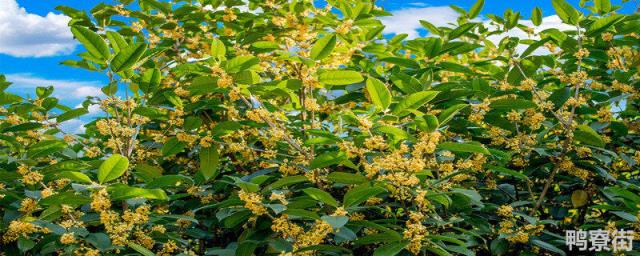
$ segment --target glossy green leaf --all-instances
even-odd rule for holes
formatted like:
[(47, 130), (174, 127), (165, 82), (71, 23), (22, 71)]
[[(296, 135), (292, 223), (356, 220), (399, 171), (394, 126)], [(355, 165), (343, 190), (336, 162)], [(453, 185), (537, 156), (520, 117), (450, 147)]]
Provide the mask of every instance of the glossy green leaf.
[(212, 57), (220, 60), (224, 60), (226, 55), (226, 47), (223, 42), (219, 39), (217, 38), (213, 38), (211, 45), (211, 55)]
[(110, 51), (106, 43), (102, 37), (95, 32), (85, 27), (79, 26), (72, 26), (71, 31), (76, 39), (81, 42), (90, 54), (99, 59), (103, 61), (107, 61), (110, 57)]
[(200, 170), (206, 180), (207, 180), (216, 176), (218, 172), (219, 164), (219, 155), (217, 147), (212, 145), (212, 146), (205, 148), (201, 148), (199, 153), (200, 163)]
[(605, 14), (610, 12), (612, 9), (611, 1), (609, 0), (594, 0), (594, 6), (597, 12), (601, 14)]
[(409, 241), (397, 241), (399, 242), (394, 242), (382, 245), (375, 250), (373, 254), (375, 256), (392, 256), (396, 255), (406, 247), (409, 243)]
[(437, 148), (454, 152), (458, 152), (475, 153), (485, 154), (489, 155), (490, 153), (482, 144), (476, 143), (469, 143), (449, 142), (444, 142), (437, 145)]
[(587, 35), (591, 36), (602, 33), (618, 22), (619, 22), (626, 17), (625, 16), (620, 14), (616, 14), (605, 17), (603, 17), (598, 19), (590, 25), (587, 31)]
[(170, 139), (163, 145), (161, 152), (162, 151), (162, 156), (169, 156), (174, 155), (183, 151), (186, 146), (186, 143), (178, 140), (178, 139), (174, 137)]
[(477, 0), (476, 2), (471, 8), (468, 13), (468, 17), (471, 19), (472, 19), (478, 16), (484, 5), (484, 0)]
[(80, 117), (81, 116), (90, 112), (87, 109), (83, 108), (77, 108), (63, 113), (56, 117), (56, 121), (60, 123), (65, 121)]
[(317, 60), (321, 60), (325, 58), (330, 55), (336, 44), (336, 38), (335, 34), (329, 34), (317, 40), (313, 47), (311, 48), (310, 57), (313, 59)]
[(313, 169), (322, 168), (341, 163), (347, 159), (347, 157), (345, 153), (340, 151), (333, 151), (331, 152), (325, 153), (318, 156), (312, 160), (309, 166), (309, 169)]
[(126, 70), (134, 67), (140, 59), (146, 52), (147, 46), (145, 43), (138, 43), (121, 50), (113, 59), (111, 62), (111, 68), (114, 72), (118, 72)]
[(136, 187), (129, 186), (124, 184), (116, 184), (107, 188), (108, 191), (112, 200), (123, 200), (135, 198), (144, 198), (154, 200), (167, 200), (169, 199), (165, 192), (161, 189), (147, 189)]
[(391, 94), (385, 84), (377, 79), (372, 77), (369, 77), (366, 82), (366, 89), (369, 96), (372, 102), (378, 109), (383, 110), (387, 109), (391, 103)]
[(143, 92), (148, 93), (153, 91), (157, 89), (160, 85), (161, 80), (162, 78), (162, 74), (160, 70), (156, 68), (152, 69), (149, 69), (144, 72), (141, 79), (140, 88)]
[(401, 100), (393, 109), (392, 113), (398, 115), (403, 116), (409, 113), (405, 111), (416, 109), (420, 107), (435, 98), (439, 92), (435, 91), (424, 91), (415, 93), (409, 95)]
[(500, 100), (493, 101), (490, 105), (491, 109), (501, 110), (520, 109), (535, 108), (538, 106), (533, 102), (528, 100), (520, 99), (498, 99)]
[(531, 17), (532, 23), (536, 26), (540, 26), (542, 22), (542, 9), (538, 7), (535, 7), (532, 12)]
[(226, 71), (229, 73), (238, 73), (242, 71), (247, 70), (260, 63), (260, 61), (257, 57), (251, 56), (238, 56), (228, 61), (226, 67)]
[(382, 187), (371, 186), (364, 184), (357, 187), (351, 189), (344, 195), (343, 202), (344, 207), (351, 207), (356, 206), (363, 202), (386, 191)]
[(365, 177), (359, 174), (350, 173), (342, 172), (332, 172), (327, 175), (328, 179), (332, 181), (337, 183), (350, 184), (360, 184), (366, 182), (367, 180)]
[(134, 250), (144, 256), (155, 256), (156, 254), (144, 247), (138, 244), (131, 242), (130, 241), (127, 245)]
[(355, 71), (343, 70), (326, 70), (318, 74), (318, 80), (322, 83), (329, 85), (345, 85), (357, 83), (362, 82), (364, 79), (360, 73)]
[(448, 108), (441, 112), (438, 118), (439, 125), (443, 125), (450, 121), (450, 120), (454, 118), (455, 115), (468, 106), (467, 104), (457, 104)]
[(78, 182), (91, 183), (92, 181), (90, 177), (85, 174), (81, 172), (73, 171), (65, 171), (58, 174), (57, 173), (57, 177), (62, 178), (66, 178), (72, 181)]
[(312, 198), (316, 200), (324, 203), (331, 206), (338, 207), (338, 202), (329, 193), (319, 189), (315, 188), (305, 188), (307, 189), (303, 189), (303, 192)]
[(604, 141), (600, 135), (589, 126), (587, 125), (579, 125), (574, 132), (574, 137), (577, 141), (594, 146), (599, 147), (604, 147), (605, 145)]
[(575, 25), (578, 23), (580, 15), (579, 11), (577, 10), (572, 6), (564, 0), (552, 0), (552, 5), (556, 12), (556, 13), (564, 23)]
[(118, 178), (123, 175), (126, 171), (129, 165), (129, 160), (125, 157), (119, 154), (114, 154), (103, 162), (98, 169), (97, 177), (99, 182), (101, 184)]

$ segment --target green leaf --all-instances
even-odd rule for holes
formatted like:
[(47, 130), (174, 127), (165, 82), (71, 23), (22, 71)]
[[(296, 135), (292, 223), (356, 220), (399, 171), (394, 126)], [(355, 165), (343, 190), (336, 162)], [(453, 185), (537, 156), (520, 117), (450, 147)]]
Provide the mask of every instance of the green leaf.
[(146, 181), (150, 181), (158, 177), (162, 176), (162, 171), (160, 168), (150, 165), (142, 163), (137, 165), (133, 168), (137, 171), (135, 175), (140, 177)]
[(391, 137), (395, 141), (403, 140), (408, 139), (412, 139), (412, 138), (411, 134), (404, 130), (400, 128), (393, 126), (387, 125), (383, 125), (373, 129), (377, 132), (380, 132), (385, 134)]
[(97, 174), (99, 183), (104, 183), (116, 179), (124, 174), (127, 169), (129, 165), (129, 160), (125, 157), (119, 154), (114, 154), (103, 162), (98, 169), (98, 173)]
[(491, 109), (501, 110), (520, 109), (535, 108), (538, 106), (533, 102), (528, 100), (520, 99), (498, 99), (500, 100), (493, 101), (490, 105)]
[(247, 70), (256, 65), (260, 63), (260, 59), (256, 57), (252, 56), (238, 56), (228, 61), (226, 65), (226, 71), (229, 73), (238, 73), (242, 71)]
[(450, 32), (449, 31), (448, 39), (451, 40), (455, 39), (461, 36), (472, 29), (478, 24), (476, 23), (466, 23), (456, 28)]
[(334, 230), (337, 230), (341, 228), (349, 221), (349, 217), (345, 216), (331, 216), (325, 215), (320, 218), (328, 223), (329, 223)]
[(106, 34), (109, 43), (114, 50), (115, 53), (117, 53), (122, 49), (127, 48), (129, 45), (123, 36), (116, 32), (112, 31), (107, 31)]
[(308, 195), (312, 198), (318, 201), (320, 201), (326, 204), (331, 206), (338, 207), (338, 202), (329, 193), (319, 189), (315, 188), (305, 188), (307, 189), (303, 189), (303, 192)]
[(253, 256), (254, 254), (255, 249), (260, 245), (260, 242), (252, 240), (245, 240), (241, 242), (240, 242), (236, 250), (235, 255), (236, 256)]
[(603, 147), (606, 145), (605, 144), (603, 140), (599, 134), (593, 130), (590, 126), (586, 125), (579, 125), (576, 129), (574, 133), (574, 137), (576, 140), (581, 142), (587, 144), (598, 147)]
[(64, 204), (77, 206), (86, 204), (92, 201), (90, 197), (80, 195), (70, 191), (66, 192), (58, 193), (45, 198), (42, 198), (39, 202), (40, 205), (48, 206), (51, 205), (60, 205)]
[(394, 242), (386, 244), (385, 244), (379, 247), (374, 251), (373, 256), (392, 256), (396, 255), (406, 247), (409, 243), (409, 241), (396, 241), (398, 242)]
[(115, 72), (119, 72), (134, 67), (136, 64), (144, 54), (146, 52), (147, 46), (145, 43), (138, 43), (121, 50), (113, 59), (111, 62), (111, 69)]
[(541, 240), (535, 239), (534, 238), (531, 242), (532, 244), (544, 249), (555, 253), (562, 256), (566, 256), (566, 253), (561, 249), (555, 246)]
[(594, 6), (596, 10), (599, 14), (605, 14), (610, 12), (612, 7), (611, 2), (610, 0), (594, 0)]
[(415, 60), (402, 57), (388, 57), (380, 59), (380, 61), (393, 64), (400, 66), (409, 68), (414, 69), (418, 69), (420, 68), (420, 64), (416, 61)]
[(224, 60), (226, 55), (226, 47), (223, 42), (219, 39), (217, 38), (213, 38), (211, 46), (211, 55), (212, 57), (220, 60)]
[(84, 108), (79, 108), (71, 110), (70, 110), (57, 116), (55, 120), (59, 123), (76, 118), (83, 115), (88, 113), (88, 110)]
[(372, 197), (376, 196), (386, 191), (386, 190), (380, 187), (367, 185), (368, 184), (363, 184), (350, 190), (344, 195), (343, 202), (344, 207), (349, 207), (356, 206)]
[(568, 24), (574, 25), (578, 24), (580, 15), (579, 11), (577, 10), (564, 0), (552, 0), (552, 6), (553, 6), (555, 10), (557, 15), (559, 16), (562, 21)]
[(573, 191), (573, 192), (571, 196), (571, 201), (574, 208), (579, 208), (587, 204), (589, 197), (586, 191), (580, 189)]
[(38, 129), (43, 127), (44, 126), (40, 123), (34, 122), (26, 122), (28, 123), (24, 123), (11, 126), (6, 128), (1, 131), (4, 133), (25, 131)]
[(358, 246), (362, 245), (387, 242), (397, 241), (401, 240), (402, 236), (396, 232), (388, 229), (382, 226), (377, 225), (370, 222), (363, 222), (367, 223), (370, 228), (374, 228), (384, 232), (372, 234), (360, 237), (355, 241), (354, 240), (354, 245), (358, 245)]
[(147, 93), (153, 91), (160, 86), (161, 78), (162, 80), (162, 75), (161, 71), (157, 68), (153, 68), (155, 69), (149, 69), (144, 72), (141, 79), (140, 88), (143, 92)]
[(186, 146), (186, 143), (178, 140), (176, 137), (174, 137), (170, 139), (163, 145), (161, 152), (164, 157), (174, 155), (183, 151)]
[(367, 92), (370, 97), (373, 104), (377, 106), (378, 109), (383, 110), (387, 109), (391, 103), (391, 94), (387, 87), (381, 81), (377, 79), (372, 77), (368, 77), (366, 84), (366, 88)]
[(32, 159), (44, 156), (55, 153), (64, 149), (68, 146), (65, 142), (56, 140), (44, 140), (33, 145), (28, 149), (27, 154), (28, 158)]
[(275, 182), (266, 187), (265, 190), (272, 189), (276, 189), (282, 187), (296, 184), (301, 183), (308, 181), (307, 177), (303, 175), (297, 175), (295, 176), (289, 176), (283, 177), (279, 179)]
[(468, 142), (469, 143), (453, 142), (444, 142), (437, 145), (437, 148), (454, 152), (478, 153), (489, 155), (490, 153), (482, 144), (478, 143), (474, 143)]
[(152, 180), (145, 185), (146, 188), (161, 188), (176, 187), (184, 185), (186, 186), (190, 186), (194, 183), (192, 179), (187, 176), (181, 175), (164, 175), (166, 176), (161, 176)]
[(72, 26), (71, 31), (78, 41), (80, 41), (90, 54), (99, 59), (103, 61), (107, 61), (110, 57), (110, 51), (106, 43), (102, 37), (93, 31), (85, 27), (79, 26)]
[(155, 253), (140, 245), (129, 241), (128, 246), (131, 248), (144, 256), (155, 256)]
[(61, 207), (58, 205), (53, 205), (51, 206), (50, 206), (41, 213), (38, 218), (41, 220), (52, 221), (56, 220), (57, 219), (62, 216)]
[(477, 0), (475, 4), (473, 5), (469, 11), (468, 16), (471, 19), (475, 18), (479, 14), (482, 9), (484, 5), (484, 0)]
[(215, 137), (226, 135), (236, 130), (241, 129), (242, 126), (237, 122), (233, 121), (225, 121), (218, 123), (211, 131), (212, 135)]
[(332, 181), (337, 183), (348, 184), (359, 184), (369, 181), (365, 177), (359, 174), (350, 173), (342, 172), (332, 172), (327, 175), (328, 179)]
[(423, 20), (419, 20), (419, 22), (426, 30), (432, 34), (441, 35), (442, 35), (442, 31), (437, 27), (431, 23), (427, 21)]
[(460, 111), (468, 106), (467, 104), (456, 104), (442, 111), (438, 117), (438, 121), (440, 126), (444, 125), (445, 124), (451, 120)]
[(600, 18), (596, 20), (596, 21), (592, 23), (587, 31), (587, 35), (590, 36), (596, 35), (605, 31), (610, 27), (617, 23), (625, 18), (625, 15), (619, 14), (615, 14), (609, 16)]
[(89, 176), (81, 172), (73, 171), (63, 171), (65, 172), (61, 172), (56, 176), (59, 178), (66, 178), (72, 181), (78, 182), (91, 183), (92, 181)]
[(542, 14), (542, 9), (538, 7), (536, 7), (532, 10), (531, 19), (532, 21), (535, 26), (539, 26), (542, 22), (542, 18), (543, 12)]
[(364, 79), (360, 73), (355, 71), (345, 70), (325, 70), (318, 75), (319, 82), (329, 85), (347, 85), (362, 82)]
[(309, 169), (313, 169), (322, 168), (341, 163), (342, 162), (347, 159), (347, 157), (345, 153), (341, 151), (334, 151), (326, 153), (325, 153), (314, 158), (311, 162), (309, 166)]
[(332, 33), (333, 34), (326, 35), (323, 37), (317, 40), (311, 50), (310, 55), (311, 58), (317, 60), (321, 60), (325, 58), (330, 55), (336, 44), (336, 35)]
[(440, 127), (440, 124), (437, 117), (433, 115), (430, 114), (422, 116), (422, 118), (419, 117), (415, 119), (415, 121), (418, 127), (419, 128), (423, 131), (430, 132), (432, 132), (436, 130)]
[(514, 170), (509, 169), (504, 167), (488, 165), (488, 169), (494, 172), (500, 173), (500, 174), (512, 176), (521, 180), (528, 180), (529, 178), (525, 175), (521, 173)]
[(216, 146), (213, 145), (207, 148), (201, 148), (199, 153), (200, 161), (200, 170), (206, 180), (215, 177), (217, 174), (219, 162), (219, 154)]
[(426, 103), (432, 100), (440, 92), (434, 91), (422, 91), (409, 95), (399, 102), (394, 108), (392, 112), (394, 114), (401, 116), (408, 114), (407, 110), (411, 110), (416, 109), (420, 107)]
[(621, 211), (613, 211), (610, 213), (612, 213), (623, 219), (624, 219), (633, 223), (637, 223), (639, 220), (637, 216), (633, 214), (627, 212)]
[(112, 200), (124, 200), (134, 198), (141, 198), (161, 200), (168, 200), (168, 197), (165, 192), (161, 189), (146, 189), (137, 187), (133, 187), (123, 184), (116, 184), (107, 188)]
[(26, 255), (26, 252), (32, 249), (36, 244), (36, 242), (32, 240), (25, 237), (20, 237), (18, 240), (17, 245), (19, 249), (22, 253)]

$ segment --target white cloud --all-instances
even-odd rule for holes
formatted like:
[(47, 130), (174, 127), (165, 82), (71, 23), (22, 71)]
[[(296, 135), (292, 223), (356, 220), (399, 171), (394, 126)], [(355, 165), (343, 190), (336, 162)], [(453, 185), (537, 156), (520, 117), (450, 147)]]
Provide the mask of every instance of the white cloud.
[(412, 2), (414, 3), (409, 3), (409, 5), (419, 7), (424, 7), (428, 6), (428, 4), (421, 2)]
[(83, 126), (87, 123), (79, 119), (72, 119), (63, 122), (59, 124), (59, 128), (66, 133), (75, 134), (85, 133), (86, 128)]
[(25, 9), (20, 7), (15, 0), (0, 0), (0, 53), (6, 54), (17, 57), (40, 57), (69, 54), (73, 52), (77, 44), (67, 26), (70, 18), (64, 15), (59, 14), (49, 13), (45, 16), (28, 13)]
[[(88, 106), (88, 113), (87, 115), (91, 116), (95, 116), (104, 113), (98, 104), (92, 104)], [(83, 104), (79, 104), (74, 107), (76, 108), (83, 108)]]
[(88, 96), (97, 96), (99, 97), (104, 96), (100, 89), (101, 87), (99, 82), (89, 81), (59, 80), (53, 80), (37, 77), (30, 74), (18, 73), (20, 74), (7, 74), (6, 77), (7, 81), (12, 82), (10, 89), (17, 91), (22, 95), (35, 94), (34, 88), (41, 86), (53, 86), (55, 89), (53, 95), (63, 100), (79, 100), (84, 99)]
[(420, 20), (425, 20), (437, 26), (449, 26), (450, 23), (455, 23), (457, 18), (459, 17), (459, 14), (449, 7), (445, 6), (438, 6), (436, 7), (408, 8), (392, 11), (393, 16), (382, 17), (381, 20), (385, 26), (384, 30), (385, 34), (397, 34), (406, 33), (409, 39), (419, 37), (420, 35), (418, 30), (423, 28), (419, 21)]
[[(450, 27), (457, 22), (459, 14), (447, 6), (431, 6), (427, 7), (406, 8), (392, 11), (393, 16), (383, 17), (381, 22), (385, 25), (384, 34), (399, 34), (404, 33), (408, 35), (408, 39), (412, 39), (420, 36), (420, 32), (423, 28), (418, 20), (424, 20), (429, 22), (438, 27), (444, 26)], [(532, 20), (520, 20), (519, 23), (526, 26), (534, 28), (535, 34), (530, 35), (518, 28), (514, 28), (505, 33), (492, 35), (487, 38), (495, 44), (498, 44), (505, 36), (516, 37), (523, 39), (541, 39), (537, 34), (541, 31), (548, 29), (555, 28), (561, 30), (575, 30), (573, 26), (562, 23), (561, 19), (556, 15), (552, 15), (543, 18), (540, 26), (534, 26)], [(477, 18), (473, 21), (482, 22), (491, 30), (495, 30), (496, 26), (490, 24), (491, 20), (486, 19)], [(532, 55), (541, 55), (550, 53), (546, 48), (541, 47), (532, 53)], [(529, 46), (520, 44), (515, 51), (521, 53)], [(418, 6), (415, 2), (408, 5)]]
[[(517, 37), (521, 39), (532, 39), (536, 40), (540, 39), (538, 33), (545, 30), (553, 28), (557, 29), (561, 31), (570, 30), (575, 30), (575, 27), (563, 23), (560, 18), (556, 15), (552, 15), (543, 18), (540, 26), (534, 26), (532, 20), (520, 20), (518, 23), (534, 29), (534, 34), (530, 35), (518, 28), (512, 29), (505, 33), (492, 35), (486, 38), (496, 45), (506, 36), (513, 37)], [(550, 53), (545, 47), (540, 47), (530, 55), (545, 55)], [(521, 45), (516, 48), (516, 52), (520, 53), (524, 52), (529, 45)], [(497, 28), (493, 25), (489, 24), (489, 21), (485, 21), (485, 26), (492, 30)]]

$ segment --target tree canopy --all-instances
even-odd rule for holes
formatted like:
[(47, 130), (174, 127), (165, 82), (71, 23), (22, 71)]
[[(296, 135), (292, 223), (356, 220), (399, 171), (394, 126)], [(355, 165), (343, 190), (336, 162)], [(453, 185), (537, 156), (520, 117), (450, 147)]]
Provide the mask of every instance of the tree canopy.
[[(89, 13), (64, 6), (56, 8), (71, 18), (69, 29), (86, 51), (61, 64), (104, 74), (109, 82), (101, 89), (106, 97), (90, 97), (77, 109), (61, 105), (53, 95), (53, 87), (38, 87), (34, 98), (24, 98), (4, 90), (12, 84), (0, 75), (0, 201), (2, 249), (7, 255), (24, 254), (100, 255), (123, 254), (162, 255), (397, 255), (571, 255), (564, 243), (565, 229), (635, 230), (640, 237), (639, 117), (640, 18), (639, 13), (619, 14), (609, 0), (581, 1), (581, 9), (560, 0), (553, 0), (554, 11), (568, 28), (541, 29), (543, 9), (532, 9), (530, 26), (521, 21), (521, 14), (510, 10), (478, 20), (484, 1), (480, 0), (469, 10), (453, 7), (460, 15), (455, 25), (439, 26), (420, 20), (427, 32), (425, 37), (385, 36), (380, 18), (391, 14), (368, 0), (330, 0), (320, 8), (312, 0), (180, 0), (169, 2), (154, 0), (119, 0), (120, 5), (98, 4)], [(106, 115), (91, 121), (82, 134), (66, 134), (59, 123), (86, 115), (91, 105), (99, 105)], [(513, 31), (525, 31), (529, 37), (511, 37)]]

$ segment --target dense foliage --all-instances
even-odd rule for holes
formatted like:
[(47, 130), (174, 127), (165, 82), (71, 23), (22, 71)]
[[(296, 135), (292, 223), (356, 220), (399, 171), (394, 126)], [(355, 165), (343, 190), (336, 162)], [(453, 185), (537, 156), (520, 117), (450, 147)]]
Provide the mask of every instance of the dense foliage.
[[(409, 40), (404, 34), (385, 38), (380, 17), (391, 15), (367, 0), (332, 0), (318, 8), (311, 0), (249, 0), (178, 0), (173, 2), (120, 0), (120, 5), (99, 4), (88, 13), (68, 7), (57, 8), (71, 18), (70, 30), (87, 51), (62, 64), (105, 74), (111, 83), (103, 87), (104, 98), (89, 97), (78, 110), (62, 106), (52, 95), (53, 87), (38, 87), (34, 98), (23, 98), (5, 91), (11, 84), (0, 77), (0, 172), (1, 248), (6, 255), (59, 253), (67, 255), (138, 254), (149, 255), (442, 255), (567, 254), (563, 231), (573, 229), (635, 230), (640, 235), (639, 120), (640, 15), (618, 13), (608, 0), (582, 1), (583, 8), (573, 7), (562, 0), (553, 0), (554, 11), (570, 29), (538, 29), (544, 13), (538, 7), (531, 13), (532, 27), (519, 23), (520, 13), (511, 11), (480, 21), (481, 0), (469, 10), (453, 7), (460, 15), (455, 25), (440, 28), (421, 20), (429, 36)], [(64, 134), (59, 123), (85, 115), (91, 105), (98, 105), (107, 114), (87, 124), (84, 134)], [(517, 30), (528, 32), (529, 39), (508, 36)]]

